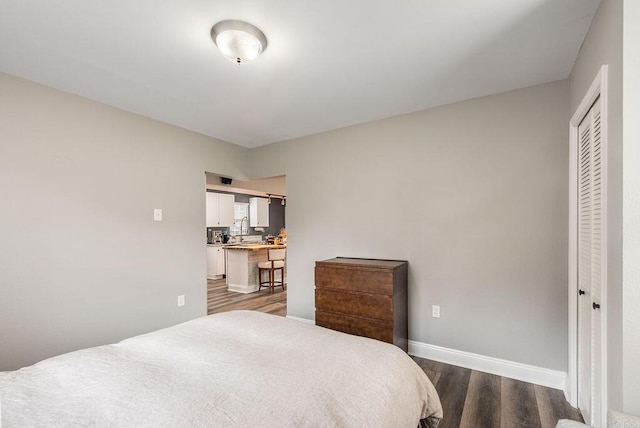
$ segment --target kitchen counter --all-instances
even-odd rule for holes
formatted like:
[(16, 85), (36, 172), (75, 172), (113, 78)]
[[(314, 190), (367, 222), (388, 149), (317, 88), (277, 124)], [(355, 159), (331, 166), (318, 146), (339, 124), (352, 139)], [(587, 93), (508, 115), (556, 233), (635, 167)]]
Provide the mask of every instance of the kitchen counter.
[(243, 250), (256, 251), (266, 249), (277, 249), (286, 248), (286, 245), (259, 244), (231, 244), (224, 247), (228, 250)]
[[(225, 247), (227, 258), (227, 272), (226, 270), (227, 287), (229, 291), (244, 293), (250, 293), (258, 291), (259, 286), (258, 279), (258, 263), (268, 260), (268, 250), (286, 248), (286, 245), (248, 244), (234, 244)], [(286, 261), (284, 275), (286, 284)]]

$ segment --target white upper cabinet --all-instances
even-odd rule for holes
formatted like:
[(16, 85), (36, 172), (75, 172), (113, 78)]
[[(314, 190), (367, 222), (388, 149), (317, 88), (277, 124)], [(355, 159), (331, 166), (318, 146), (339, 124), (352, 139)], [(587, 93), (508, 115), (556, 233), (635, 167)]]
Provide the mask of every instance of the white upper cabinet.
[(234, 195), (208, 192), (206, 194), (206, 227), (230, 227), (234, 222), (234, 207), (235, 199)]
[(249, 207), (250, 211), (249, 215), (251, 227), (269, 227), (269, 206), (267, 198), (250, 198), (250, 203)]
[(234, 212), (235, 196), (231, 194), (219, 194), (219, 219), (221, 227), (228, 227), (233, 225), (235, 219)]

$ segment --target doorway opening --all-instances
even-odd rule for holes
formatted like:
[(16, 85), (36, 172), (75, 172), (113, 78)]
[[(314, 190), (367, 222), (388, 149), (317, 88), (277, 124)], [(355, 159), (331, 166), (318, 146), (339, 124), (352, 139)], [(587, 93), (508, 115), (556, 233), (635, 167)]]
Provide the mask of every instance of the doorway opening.
[(205, 227), (207, 239), (207, 314), (237, 310), (254, 310), (283, 316), (287, 314), (286, 268), (282, 278), (286, 286), (272, 289), (262, 287), (260, 291), (257, 264), (268, 259), (269, 249), (286, 248), (286, 176), (281, 176), (252, 180), (245, 180), (207, 172), (206, 176), (207, 220)]

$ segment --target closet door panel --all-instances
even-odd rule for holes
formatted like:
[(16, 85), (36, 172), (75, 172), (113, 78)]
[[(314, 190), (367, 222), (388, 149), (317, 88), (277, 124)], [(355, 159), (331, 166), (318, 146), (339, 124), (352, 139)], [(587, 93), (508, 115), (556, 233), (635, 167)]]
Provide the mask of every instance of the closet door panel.
[(601, 315), (600, 310), (603, 261), (603, 161), (600, 99), (597, 99), (578, 128), (579, 141), (578, 148), (578, 237), (577, 241), (578, 283), (579, 294), (578, 299), (578, 390), (579, 406), (586, 422), (593, 425), (601, 420), (601, 407), (599, 399), (601, 388)]

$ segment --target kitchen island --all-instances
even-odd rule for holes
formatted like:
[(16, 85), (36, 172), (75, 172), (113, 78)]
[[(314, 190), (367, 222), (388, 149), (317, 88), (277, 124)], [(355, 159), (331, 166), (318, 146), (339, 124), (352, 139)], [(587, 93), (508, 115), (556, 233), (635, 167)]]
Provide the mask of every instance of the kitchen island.
[[(224, 247), (227, 253), (227, 269), (226, 273), (227, 287), (229, 291), (244, 293), (250, 293), (258, 291), (259, 286), (258, 279), (258, 262), (268, 261), (268, 249), (275, 249), (286, 248), (286, 245), (246, 244), (239, 244)], [(286, 282), (286, 262), (285, 264), (285, 284)]]

